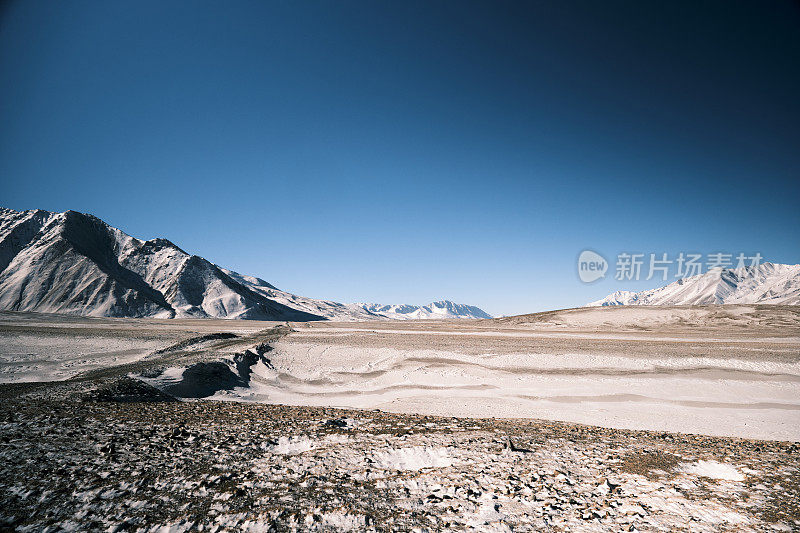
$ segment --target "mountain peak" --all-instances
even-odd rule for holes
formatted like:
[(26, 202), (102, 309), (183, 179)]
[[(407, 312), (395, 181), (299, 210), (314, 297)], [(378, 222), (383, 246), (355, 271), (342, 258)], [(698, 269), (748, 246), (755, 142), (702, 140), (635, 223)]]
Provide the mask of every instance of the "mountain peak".
[(155, 248), (172, 248), (177, 250), (183, 253), (188, 253), (176, 245), (171, 241), (165, 238), (154, 238), (144, 242), (145, 245)]

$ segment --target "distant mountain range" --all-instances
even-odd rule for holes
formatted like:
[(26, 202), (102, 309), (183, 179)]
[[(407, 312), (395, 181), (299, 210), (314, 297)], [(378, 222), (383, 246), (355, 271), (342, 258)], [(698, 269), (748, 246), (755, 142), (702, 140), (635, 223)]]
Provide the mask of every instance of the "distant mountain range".
[(424, 306), (404, 305), (362, 304), (358, 304), (368, 312), (383, 315), (393, 319), (409, 320), (416, 319), (446, 319), (463, 318), (486, 319), (493, 317), (478, 307), (455, 303), (450, 301), (445, 300), (432, 303)]
[(587, 306), (648, 305), (701, 305), (724, 304), (751, 304), (756, 303), (769, 304), (800, 305), (800, 265), (790, 265), (765, 262), (755, 267), (745, 267), (734, 269), (714, 268), (703, 274), (681, 279), (663, 287), (639, 292), (617, 291), (600, 300), (587, 304)]
[(492, 318), (480, 308), (444, 301), (420, 307), (370, 304), (346, 304), (303, 297), (283, 291), (259, 278), (243, 275), (218, 266), (198, 256), (189, 254), (168, 240), (159, 238), (145, 241), (130, 236), (93, 216), (72, 211), (57, 213), (40, 210), (18, 211), (0, 208), (0, 309), (111, 317), (148, 317), (171, 318), (205, 317), (292, 321), (451, 318)]

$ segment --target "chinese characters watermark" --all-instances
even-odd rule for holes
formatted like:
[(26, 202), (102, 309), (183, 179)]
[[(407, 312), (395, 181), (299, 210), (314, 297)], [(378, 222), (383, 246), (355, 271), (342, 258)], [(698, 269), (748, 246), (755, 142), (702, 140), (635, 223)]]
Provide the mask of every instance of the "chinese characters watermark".
[[(715, 268), (753, 269), (758, 267), (764, 257), (759, 253), (749, 255), (742, 253), (735, 254), (718, 252), (706, 254), (681, 252), (674, 256), (664, 253), (642, 253), (624, 252), (617, 255), (614, 279), (635, 281), (657, 279), (665, 282), (670, 278), (684, 278), (696, 276)], [(602, 255), (590, 250), (584, 250), (578, 257), (578, 274), (582, 282), (590, 283), (604, 277), (609, 265)]]

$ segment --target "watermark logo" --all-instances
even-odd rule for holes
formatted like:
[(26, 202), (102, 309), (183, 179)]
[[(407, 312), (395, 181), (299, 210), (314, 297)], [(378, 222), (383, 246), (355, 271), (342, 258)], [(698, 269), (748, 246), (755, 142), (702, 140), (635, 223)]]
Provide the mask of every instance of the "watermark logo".
[[(624, 252), (617, 255), (613, 279), (620, 281), (658, 280), (667, 281), (670, 277), (674, 279), (695, 277), (714, 269), (731, 269), (740, 274), (746, 275), (757, 270), (763, 258), (759, 252), (752, 255), (716, 252), (706, 254), (682, 252), (670, 257), (667, 253), (646, 253)], [(578, 272), (580, 280), (585, 283), (590, 283), (605, 277), (609, 264), (603, 256), (591, 250), (583, 250), (578, 257)]]
[(604, 257), (594, 251), (588, 250), (583, 250), (578, 257), (578, 274), (581, 281), (585, 283), (590, 283), (604, 277), (608, 269), (608, 263)]

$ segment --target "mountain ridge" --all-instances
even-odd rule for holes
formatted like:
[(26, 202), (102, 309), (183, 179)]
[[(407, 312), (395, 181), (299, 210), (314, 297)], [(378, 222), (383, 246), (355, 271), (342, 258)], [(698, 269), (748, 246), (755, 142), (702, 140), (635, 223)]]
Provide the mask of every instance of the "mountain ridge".
[(726, 304), (767, 304), (800, 305), (800, 265), (793, 265), (764, 262), (754, 267), (726, 268), (714, 268), (705, 273), (686, 278), (682, 278), (665, 286), (638, 292), (621, 290), (610, 294), (604, 298), (588, 303), (585, 307), (627, 305), (703, 305)]
[[(114, 317), (201, 318), (205, 317), (292, 321), (333, 320), (377, 320), (403, 318), (373, 312), (360, 304), (348, 304), (302, 297), (279, 289), (265, 280), (226, 269), (185, 251), (167, 238), (144, 240), (133, 237), (92, 215), (71, 211), (57, 213), (36, 209), (23, 212), (0, 207), (0, 309)], [(436, 315), (431, 318), (461, 318), (455, 312), (446, 317)], [(451, 304), (456, 308), (473, 309), (471, 305)]]
[(435, 319), (464, 318), (485, 319), (493, 317), (478, 307), (453, 302), (449, 300), (440, 300), (421, 306), (407, 304), (393, 305), (370, 303), (364, 303), (358, 304), (368, 311), (385, 315), (391, 318), (401, 320), (424, 319)]

